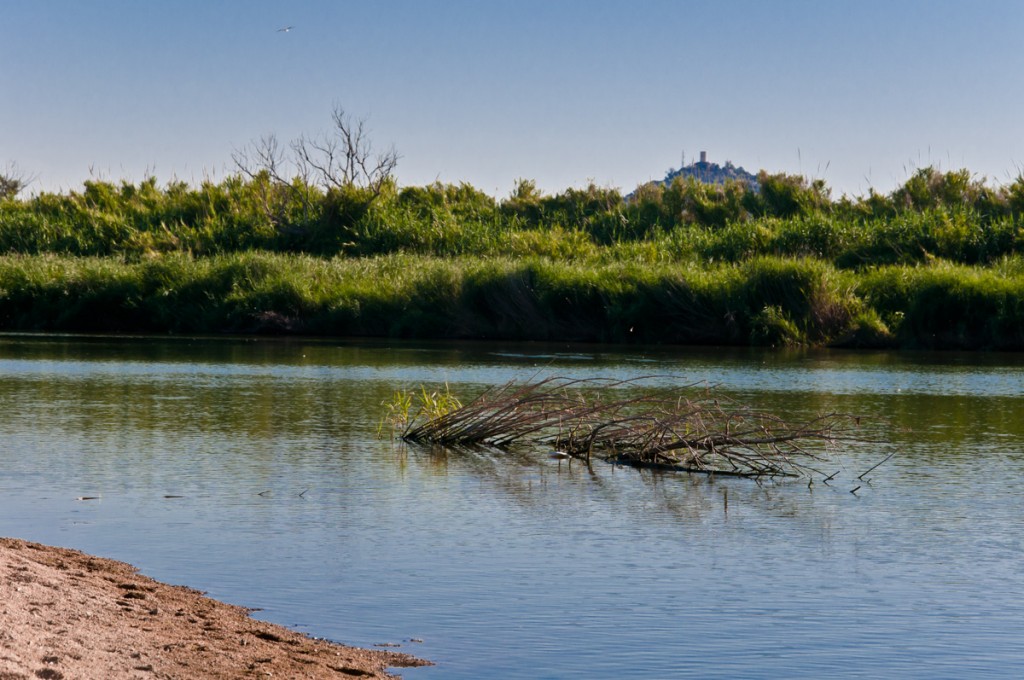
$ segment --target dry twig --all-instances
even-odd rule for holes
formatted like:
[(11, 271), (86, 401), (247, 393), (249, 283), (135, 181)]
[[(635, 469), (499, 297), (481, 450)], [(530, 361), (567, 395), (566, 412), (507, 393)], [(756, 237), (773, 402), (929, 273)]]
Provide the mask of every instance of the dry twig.
[(504, 449), (520, 443), (547, 444), (573, 458), (589, 460), (593, 457), (630, 465), (752, 477), (773, 476), (828, 476), (814, 468), (837, 443), (867, 441), (854, 435), (859, 418), (836, 413), (823, 414), (803, 423), (789, 423), (779, 417), (745, 408), (710, 392), (704, 385), (688, 385), (675, 397), (646, 394), (613, 399), (607, 398), (621, 388), (637, 388), (648, 377), (629, 380), (590, 379), (578, 380), (554, 377), (527, 384), (510, 383), (488, 390), (466, 405), (422, 422), (412, 419), (401, 436), (407, 441), (454, 447), (489, 446)]

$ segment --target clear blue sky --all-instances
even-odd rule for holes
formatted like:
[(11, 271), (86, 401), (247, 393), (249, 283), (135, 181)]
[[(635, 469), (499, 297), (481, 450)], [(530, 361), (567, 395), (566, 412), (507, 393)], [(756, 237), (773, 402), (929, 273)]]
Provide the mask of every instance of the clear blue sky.
[(335, 103), (368, 120), (375, 143), (393, 146), (401, 153), (397, 177), (402, 185), (465, 181), (496, 196), (507, 196), (517, 178), (532, 178), (549, 193), (592, 181), (628, 190), (707, 149), (710, 160), (824, 178), (835, 194), (893, 190), (917, 167), (966, 168), (997, 183), (1009, 182), (1024, 166), (1024, 1), (718, 1), (490, 0), (280, 1), (0, 0), (0, 168), (11, 162), (37, 177), (35, 190), (75, 190), (91, 175), (106, 179), (217, 179), (232, 171), (231, 151), (271, 132), (283, 140), (327, 129)]

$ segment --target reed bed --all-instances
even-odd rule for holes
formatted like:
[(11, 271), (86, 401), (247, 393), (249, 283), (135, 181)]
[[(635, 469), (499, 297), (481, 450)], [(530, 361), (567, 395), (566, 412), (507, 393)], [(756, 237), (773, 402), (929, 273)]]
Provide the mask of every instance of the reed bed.
[(750, 477), (808, 477), (828, 481), (833, 477), (818, 469), (838, 444), (866, 441), (856, 435), (861, 418), (835, 413), (819, 415), (806, 422), (791, 423), (775, 415), (756, 411), (717, 395), (704, 384), (693, 384), (667, 393), (637, 392), (650, 377), (625, 380), (549, 378), (529, 383), (512, 382), (487, 390), (468, 404), (426, 417), (411, 417), (401, 436), (404, 441), (450, 447), (492, 447), (503, 451), (518, 445), (549, 448), (553, 456), (590, 461), (595, 458), (632, 466)]
[(307, 255), (251, 252), (202, 257), (171, 253), (137, 260), (109, 257), (0, 254), (0, 330), (46, 332), (259, 333), (423, 339), (492, 339), (640, 344), (871, 347), (1024, 350), (1024, 257), (1004, 258), (990, 268), (937, 263), (926, 266), (891, 265), (858, 272), (837, 269), (819, 260), (757, 257), (740, 264), (694, 263), (690, 266), (632, 261), (565, 262), (542, 258), (440, 258), (405, 254), (368, 258), (320, 258)]

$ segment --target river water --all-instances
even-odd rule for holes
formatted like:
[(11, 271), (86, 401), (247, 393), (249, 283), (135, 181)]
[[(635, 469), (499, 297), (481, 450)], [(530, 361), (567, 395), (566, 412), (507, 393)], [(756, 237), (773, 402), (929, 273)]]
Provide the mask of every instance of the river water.
[[(260, 609), (257, 616), (319, 636), (362, 646), (390, 644), (438, 663), (432, 668), (402, 670), (404, 678), (499, 678), (1020, 677), (1024, 668), (1024, 357), (1017, 355), (634, 349), (532, 345), (394, 344), (226, 339), (140, 339), (2, 336), (0, 348), (0, 534), (64, 546), (130, 562), (155, 579), (198, 587), (218, 599)], [(861, 414), (867, 432), (887, 443), (840, 450), (833, 486), (702, 477), (551, 460), (542, 455), (432, 452), (376, 437), (383, 403), (396, 389), (448, 383), (455, 394), (472, 395), (491, 385), (549, 375), (622, 378), (652, 375), (655, 388), (705, 381), (729, 397), (793, 418), (830, 410)], [(894, 450), (898, 454), (862, 481), (856, 477)]]

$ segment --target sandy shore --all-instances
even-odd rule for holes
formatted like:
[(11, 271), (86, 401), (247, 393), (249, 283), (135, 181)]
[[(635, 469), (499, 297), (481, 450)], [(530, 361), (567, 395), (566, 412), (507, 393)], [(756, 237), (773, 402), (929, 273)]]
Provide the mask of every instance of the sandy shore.
[(282, 627), (252, 619), (247, 609), (215, 601), (192, 589), (164, 584), (139, 574), (130, 564), (90, 556), (74, 550), (45, 546), (16, 539), (0, 538), (0, 680), (115, 678), (229, 678), (260, 677), (293, 678), (392, 678), (386, 668), (428, 665), (423, 661), (398, 652), (351, 648), (311, 638)]

